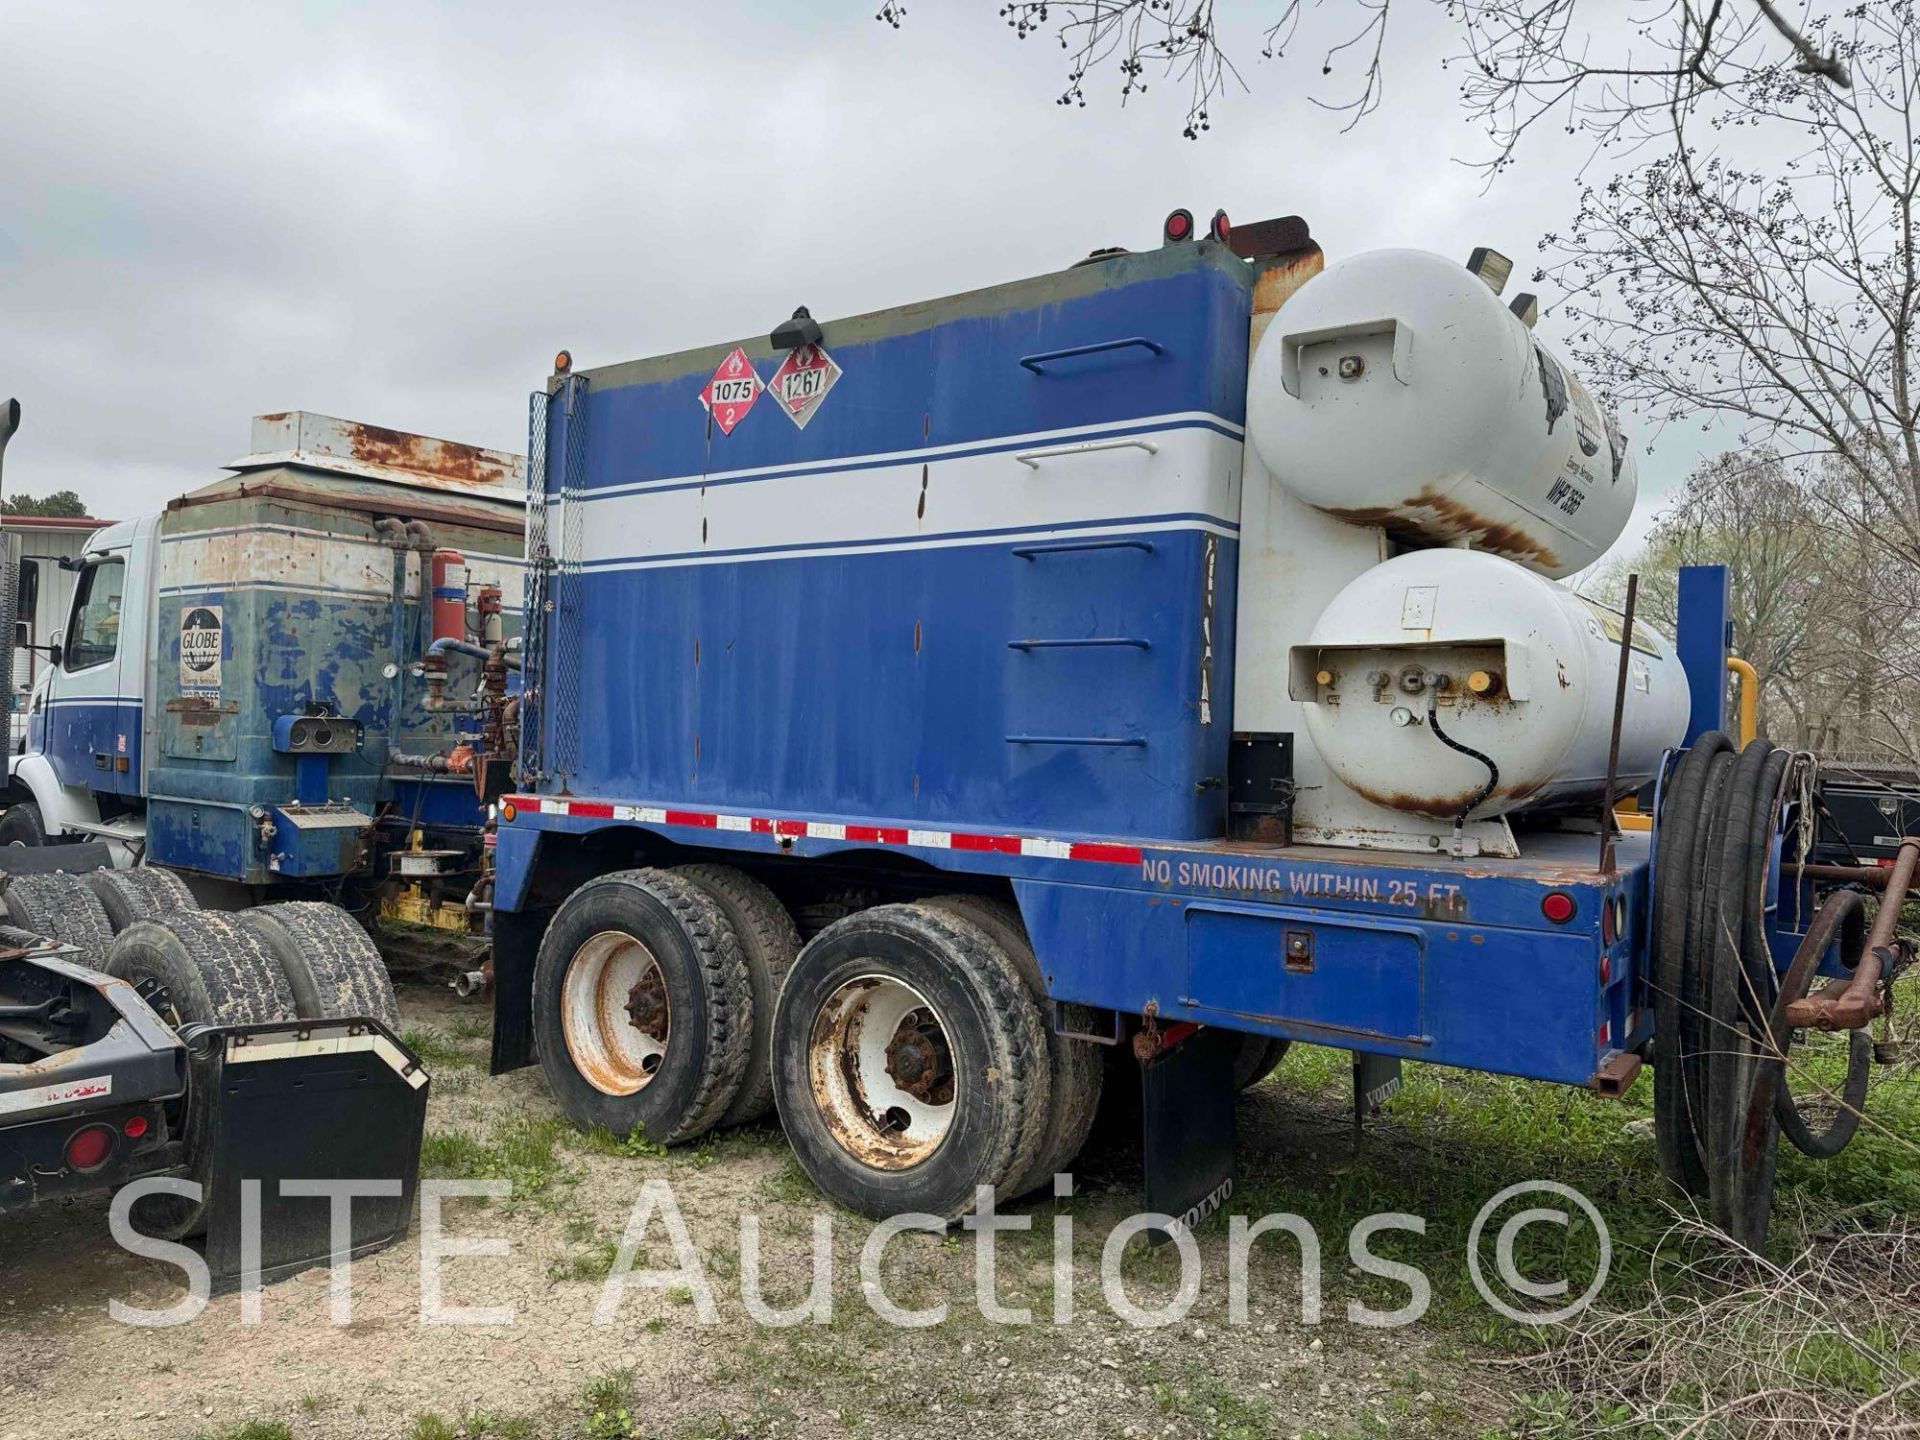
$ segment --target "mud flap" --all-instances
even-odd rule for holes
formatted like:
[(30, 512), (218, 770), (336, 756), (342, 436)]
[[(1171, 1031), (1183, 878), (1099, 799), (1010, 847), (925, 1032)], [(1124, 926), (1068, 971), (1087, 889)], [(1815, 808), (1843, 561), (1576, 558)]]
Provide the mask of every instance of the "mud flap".
[(421, 1152), (430, 1082), (418, 1059), (385, 1028), (369, 1018), (231, 1026), (190, 1027), (185, 1036), (198, 1053), (212, 1057), (216, 1089), (208, 1134), (212, 1157), (206, 1256), (216, 1291), (234, 1289), (255, 1269), (265, 1284), (332, 1260), (334, 1197), (298, 1192), (319, 1183), (352, 1190), (344, 1252), (352, 1258), (402, 1239), (409, 1228)]
[[(1241, 1040), (1239, 1033), (1212, 1028), (1192, 1029), (1182, 1036), (1171, 1026), (1162, 1049), (1142, 1066), (1144, 1194), (1147, 1211), (1174, 1217), (1176, 1229), (1190, 1230), (1225, 1205), (1234, 1189), (1236, 1144), (1234, 1062)], [(1145, 1237), (1152, 1246), (1168, 1243), (1174, 1237), (1169, 1231), (1148, 1230)]]
[(1353, 1101), (1353, 1126), (1356, 1145), (1361, 1137), (1365, 1121), (1380, 1113), (1382, 1105), (1402, 1088), (1402, 1067), (1400, 1059), (1394, 1056), (1354, 1051), (1352, 1055)]

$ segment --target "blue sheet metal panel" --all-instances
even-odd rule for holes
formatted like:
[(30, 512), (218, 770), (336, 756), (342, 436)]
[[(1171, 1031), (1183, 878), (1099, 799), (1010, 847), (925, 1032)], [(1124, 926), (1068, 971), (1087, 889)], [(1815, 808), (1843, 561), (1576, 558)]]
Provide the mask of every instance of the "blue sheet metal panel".
[(1684, 744), (1690, 747), (1702, 733), (1726, 729), (1727, 657), (1733, 646), (1728, 572), (1722, 565), (1682, 566), (1678, 574), (1675, 650), (1688, 680), (1691, 708)]
[[(61, 783), (100, 792), (131, 795), (140, 793), (143, 726), (143, 707), (139, 699), (119, 698), (55, 700), (43, 710), (44, 736), (43, 746)], [(118, 769), (119, 757), (126, 757), (127, 770)]]
[[(1455, 921), (1361, 916), (1329, 907), (1240, 904), (1224, 915), (1219, 904), (1113, 888), (1021, 881), (1015, 887), (1053, 998), (1135, 1012), (1152, 1002), (1163, 1021), (1183, 1019), (1444, 1064), (1572, 1084), (1583, 1084), (1615, 1043), (1599, 1039), (1608, 1004), (1599, 985), (1597, 935), (1587, 930), (1516, 929)], [(1315, 971), (1311, 976), (1286, 973), (1288, 931), (1312, 935)]]
[[(591, 372), (581, 419), (549, 416), (547, 486), (558, 489), (576, 425), (586, 439), (578, 487), (592, 498), (563, 527), (585, 537), (583, 554), (566, 556), (550, 642), (542, 750), (565, 792), (1098, 833), (1205, 839), (1222, 830), (1237, 548), (1238, 425), (1244, 405), (1248, 305), (1245, 267), (1188, 248), (826, 328), (827, 346), (845, 373), (803, 431), (764, 397), (730, 437), (718, 434), (695, 399), (716, 358), (705, 353)], [(1097, 455), (1020, 466), (1060, 431), (1092, 426)], [(1035, 553), (1084, 530), (1104, 541), (1140, 530), (1135, 547)], [(1119, 340), (1148, 342), (1047, 360), (1046, 355)], [(1145, 452), (1158, 469), (1104, 469)], [(1099, 488), (1122, 475), (1134, 489)]]
[(1282, 1016), (1319, 1030), (1361, 1035), (1373, 1040), (1425, 1043), (1422, 1006), (1426, 935), (1418, 926), (1334, 916), (1309, 908), (1261, 906), (1226, 902), (1192, 902), (1184, 905), (1187, 971), (1179, 1003), (1216, 1013), (1266, 1019)]
[[(593, 489), (724, 471), (864, 456), (1187, 411), (1243, 422), (1250, 283), (1246, 268), (1187, 246), (1122, 258), (1087, 270), (977, 292), (943, 319), (941, 306), (903, 307), (889, 334), (865, 341), (836, 338), (866, 329), (855, 322), (825, 323), (825, 346), (845, 373), (804, 430), (794, 427), (765, 395), (730, 436), (708, 426), (698, 395), (728, 347), (645, 363), (649, 377), (669, 369), (670, 376), (626, 384), (627, 366), (588, 372), (585, 487)], [(1139, 346), (1027, 368), (1019, 362), (1032, 355), (1137, 336), (1154, 342), (1161, 353)], [(549, 492), (560, 487), (563, 426), (550, 427)], [(765, 379), (775, 357), (764, 339), (742, 342)]]
[[(405, 819), (409, 824), (436, 827), (477, 827), (485, 822), (484, 808), (479, 805), (470, 777), (460, 776), (406, 777), (396, 776), (389, 780), (394, 815)], [(396, 838), (404, 833), (396, 826), (392, 832)]]
[(147, 859), (154, 864), (197, 871), (249, 883), (263, 883), (267, 877), (263, 850), (246, 805), (227, 802), (152, 799), (147, 809)]
[[(1224, 776), (1231, 701), (1229, 677), (1237, 545), (1210, 534), (1181, 530), (1142, 537), (1152, 549), (1115, 549), (1027, 559), (1009, 545), (910, 548), (881, 554), (596, 573), (583, 579), (581, 733), (589, 738), (570, 788), (581, 795), (670, 796), (677, 802), (1127, 835), (1204, 839), (1223, 829), (1224, 786), (1201, 781)], [(1012, 647), (1017, 641), (1087, 637), (1137, 639), (1145, 645)], [(1200, 620), (1210, 572), (1218, 610), (1210, 640)], [(1211, 714), (1201, 723), (1203, 686), (1210, 687)]]

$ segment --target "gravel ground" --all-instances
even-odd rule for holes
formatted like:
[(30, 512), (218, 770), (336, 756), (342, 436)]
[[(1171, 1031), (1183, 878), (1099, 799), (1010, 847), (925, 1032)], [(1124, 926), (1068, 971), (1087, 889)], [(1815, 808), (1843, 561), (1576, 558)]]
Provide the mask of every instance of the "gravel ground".
[[(329, 1324), (329, 1275), (313, 1270), (265, 1291), (261, 1324), (242, 1325), (238, 1297), (218, 1298), (190, 1325), (136, 1329), (109, 1319), (108, 1299), (152, 1307), (177, 1299), (178, 1270), (122, 1253), (108, 1240), (104, 1204), (48, 1209), (0, 1231), (0, 1440), (218, 1435), (324, 1437), (757, 1436), (927, 1435), (1126, 1436), (1473, 1435), (1506, 1412), (1483, 1370), (1428, 1326), (1381, 1332), (1349, 1324), (1331, 1293), (1323, 1325), (1301, 1324), (1295, 1247), (1282, 1236), (1255, 1251), (1248, 1325), (1228, 1324), (1225, 1233), (1203, 1234), (1203, 1292), (1188, 1316), (1168, 1329), (1131, 1329), (1100, 1298), (1099, 1247), (1113, 1220), (1133, 1210), (1138, 1164), (1119, 1151), (1089, 1158), (1073, 1201), (1027, 1203), (1034, 1233), (1000, 1239), (998, 1289), (1004, 1303), (1033, 1306), (1031, 1325), (990, 1324), (973, 1306), (974, 1236), (905, 1233), (887, 1250), (888, 1292), (904, 1307), (951, 1301), (945, 1322), (914, 1330), (885, 1326), (861, 1298), (856, 1262), (870, 1226), (825, 1205), (795, 1168), (775, 1127), (748, 1128), (666, 1156), (566, 1132), (535, 1069), (494, 1080), (484, 1074), (485, 1007), (430, 990), (402, 990), (403, 1018), (432, 1060), (429, 1168), (472, 1174), (505, 1153), (518, 1198), (450, 1205), (448, 1233), (504, 1237), (510, 1255), (445, 1262), (447, 1304), (516, 1307), (514, 1324), (484, 1327), (422, 1324), (418, 1235), (353, 1266), (351, 1324)], [(594, 1323), (608, 1263), (643, 1184), (668, 1179), (711, 1283), (718, 1323), (704, 1325), (685, 1290), (629, 1288), (610, 1324)], [(814, 1215), (833, 1217), (833, 1314), (830, 1322), (769, 1329), (750, 1320), (741, 1299), (741, 1216), (760, 1216), (766, 1303), (794, 1305), (806, 1294)], [(1250, 1144), (1285, 1146), (1294, 1127), (1325, 1137), (1329, 1121), (1267, 1086), (1245, 1097), (1239, 1123)], [(1076, 1318), (1054, 1326), (1052, 1225), (1057, 1212), (1073, 1217)], [(1178, 1289), (1171, 1250), (1136, 1256), (1126, 1267), (1129, 1294), (1143, 1306), (1164, 1302)], [(657, 1220), (646, 1232), (642, 1266), (674, 1263), (666, 1231)], [(1329, 1276), (1345, 1264), (1330, 1240)]]

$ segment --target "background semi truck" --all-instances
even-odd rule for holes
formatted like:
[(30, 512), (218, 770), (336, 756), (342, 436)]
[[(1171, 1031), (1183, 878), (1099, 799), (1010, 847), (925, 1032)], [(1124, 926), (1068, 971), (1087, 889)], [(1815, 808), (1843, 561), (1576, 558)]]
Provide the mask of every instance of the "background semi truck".
[[(280, 1182), (379, 1177), (397, 1182), (393, 1196), (356, 1208), (348, 1244), (358, 1254), (406, 1232), (424, 1127), (428, 1075), (397, 1037), (398, 1015), (386, 970), (366, 931), (345, 910), (317, 900), (281, 899), (239, 877), (196, 871), (199, 882), (228, 879), (222, 898), (272, 898), (238, 916), (203, 910), (176, 870), (155, 865), (143, 838), (150, 756), (140, 745), (152, 692), (144, 628), (167, 595), (154, 554), (156, 522), (107, 528), (78, 564), (69, 642), (54, 642), (55, 668), (35, 690), (33, 749), (17, 760), (16, 803), (0, 819), (13, 841), (0, 849), (0, 887), (11, 924), (0, 924), (0, 1217), (141, 1182), (165, 1193), (121, 1192), (132, 1228), (160, 1239), (204, 1238), (210, 1272), (221, 1285), (276, 1277), (327, 1259), (335, 1247), (330, 1205), (283, 1191)], [(198, 578), (185, 602), (271, 626), (278, 642), (264, 652), (223, 641), (178, 650), (181, 674), (233, 675), (232, 660), (259, 661), (255, 683), (226, 692), (250, 697), (274, 693), (267, 681), (290, 678), (300, 653), (269, 608), (248, 613), (248, 572), (237, 566)], [(327, 536), (240, 525), (224, 531), (324, 555)], [(346, 724), (325, 690), (313, 686), (298, 724)], [(0, 460), (21, 419), (19, 403), (0, 408)], [(50, 591), (7, 586), (0, 595), (32, 599)], [(214, 700), (221, 724), (245, 712)], [(285, 559), (274, 580), (297, 578), (299, 565)], [(252, 1237), (243, 1232), (250, 1210), (260, 1221)], [(16, 622), (30, 644), (30, 620)]]
[[(65, 614), (31, 612), (46, 592), (12, 587), (17, 616), (52, 638), (29, 704), (23, 748), (9, 763), (0, 846), (103, 841), (116, 868), (144, 867), (177, 875), (207, 904), (232, 909), (274, 898), (326, 899), (368, 919), (375, 910), (468, 932), (468, 898), (484, 879), (487, 802), (507, 784), (507, 764), (474, 759), (510, 705), (520, 596), (524, 475), (521, 456), (294, 411), (255, 418), (252, 449), (223, 478), (174, 500), (160, 513), (106, 527), (86, 542)], [(14, 906), (17, 923), (48, 925), (86, 947), (109, 916), (86, 914), (63, 922), (23, 893)], [(88, 911), (82, 888), (70, 887), (60, 904)], [(110, 905), (117, 881), (97, 877)]]
[[(1868, 1031), (1911, 947), (1892, 932), (1920, 842), (1903, 841), (1869, 932), (1860, 871), (1837, 877), (1802, 867), (1804, 759), (1722, 735), (1729, 639), (1725, 574), (1687, 571), (1673, 639), (1560, 585), (1618, 538), (1636, 494), (1632, 446), (1534, 331), (1535, 297), (1506, 294), (1506, 259), (1382, 251), (1327, 266), (1300, 219), (1203, 226), (1175, 211), (1156, 249), (1099, 251), (1063, 272), (821, 325), (802, 306), (765, 336), (583, 371), (563, 352), (531, 408), (525, 688), (515, 714), (518, 787), (502, 800), (495, 879), (496, 1071), (536, 1062), (573, 1120), (674, 1143), (776, 1108), (801, 1165), (829, 1196), (865, 1212), (959, 1215), (984, 1185), (1009, 1198), (1070, 1167), (1103, 1098), (1139, 1106), (1152, 1207), (1189, 1222), (1232, 1194), (1233, 1091), (1272, 1068), (1296, 1039), (1354, 1051), (1357, 1106), (1377, 1103), (1408, 1058), (1621, 1093), (1652, 1059), (1661, 1168), (1742, 1240), (1764, 1237), (1778, 1137), (1830, 1154), (1851, 1134), (1845, 1111), (1802, 1112), (1782, 1060), (1796, 1034), (1849, 1033), (1847, 1094), (1864, 1093)], [(1616, 834), (1613, 799), (1643, 791), (1649, 830)]]

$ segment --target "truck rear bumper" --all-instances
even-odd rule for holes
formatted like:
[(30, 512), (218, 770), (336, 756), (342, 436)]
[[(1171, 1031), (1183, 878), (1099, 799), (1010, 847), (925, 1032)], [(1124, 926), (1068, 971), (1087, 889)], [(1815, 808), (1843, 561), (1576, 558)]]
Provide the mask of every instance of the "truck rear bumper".
[(108, 1189), (136, 1175), (167, 1171), (181, 1162), (165, 1121), (164, 1103), (180, 1096), (186, 1087), (186, 1048), (126, 983), (60, 958), (43, 943), (14, 930), (0, 930), (0, 942), (9, 942), (13, 953), (0, 960), (0, 1003), (16, 1012), (0, 1022), (0, 1032), (20, 1041), (60, 1036), (62, 1015), (70, 1016), (74, 1042), (30, 1063), (0, 1064), (0, 1215), (46, 1201)]

